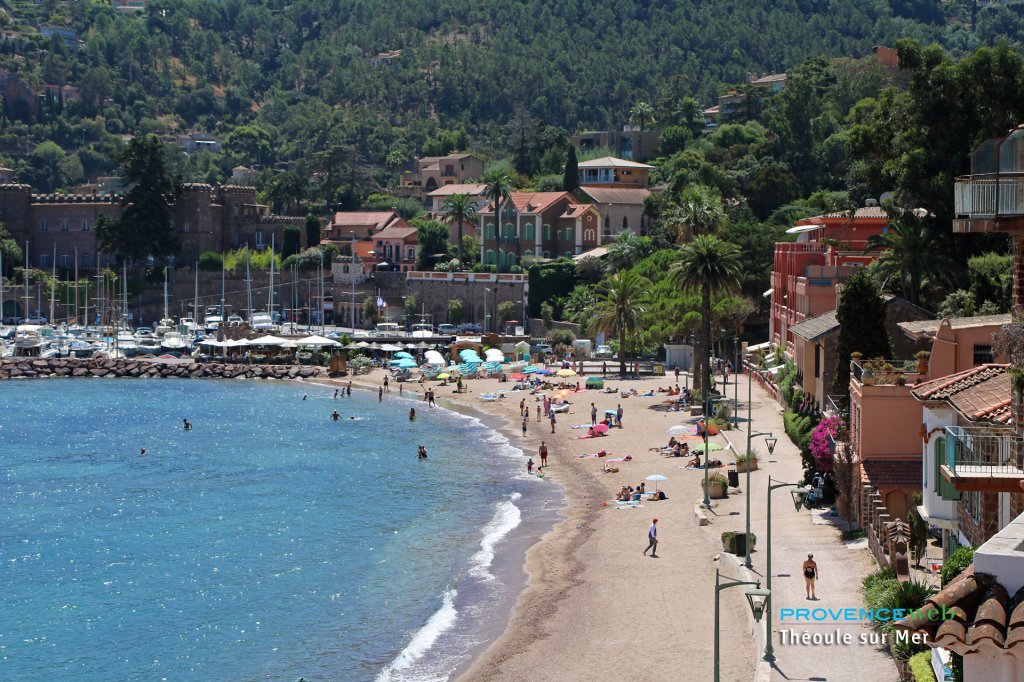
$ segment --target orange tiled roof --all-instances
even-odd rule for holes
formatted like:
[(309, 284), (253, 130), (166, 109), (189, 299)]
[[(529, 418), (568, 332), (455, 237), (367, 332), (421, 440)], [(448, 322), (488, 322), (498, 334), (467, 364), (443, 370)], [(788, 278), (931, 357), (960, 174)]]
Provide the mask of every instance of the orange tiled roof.
[(1011, 378), (1009, 372), (1009, 365), (986, 364), (951, 375), (931, 380), (918, 385), (911, 392), (914, 397), (922, 401), (947, 401), (969, 421), (985, 421), (1007, 424), (1011, 421)]
[(868, 482), (876, 488), (920, 488), (922, 476), (921, 471), (921, 462), (912, 460), (891, 460), (866, 458), (862, 462), (862, 479)]
[(1024, 589), (1020, 590), (1011, 598), (1004, 587), (990, 576), (975, 573), (973, 565), (924, 603), (921, 609), (922, 615), (933, 609), (952, 613), (952, 619), (929, 619), (927, 615), (903, 619), (895, 623), (895, 627), (902, 630), (927, 634), (929, 645), (947, 648), (962, 654), (967, 651), (975, 651), (984, 643), (1002, 649), (1013, 649), (1024, 645)]

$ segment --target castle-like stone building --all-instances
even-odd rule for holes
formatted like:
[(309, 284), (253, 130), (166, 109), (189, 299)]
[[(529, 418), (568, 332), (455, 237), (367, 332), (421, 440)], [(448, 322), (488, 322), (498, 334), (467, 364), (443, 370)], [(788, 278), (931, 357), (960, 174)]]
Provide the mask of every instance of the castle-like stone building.
[[(123, 194), (33, 194), (28, 184), (2, 184), (0, 188), (0, 219), (15, 240), (24, 247), (27, 241), (29, 262), (32, 266), (48, 269), (54, 265), (63, 270), (75, 268), (76, 260), (80, 269), (88, 270), (111, 265), (115, 260), (113, 254), (102, 253), (96, 237), (95, 226), (100, 217), (117, 220), (121, 215)], [(171, 264), (192, 265), (204, 251), (223, 251), (247, 245), (254, 250), (270, 247), (272, 240), (281, 245), (285, 226), (291, 224), (303, 226), (305, 218), (271, 215), (267, 206), (257, 203), (256, 188), (248, 186), (187, 183), (173, 209), (172, 225), (180, 245), (179, 253)]]

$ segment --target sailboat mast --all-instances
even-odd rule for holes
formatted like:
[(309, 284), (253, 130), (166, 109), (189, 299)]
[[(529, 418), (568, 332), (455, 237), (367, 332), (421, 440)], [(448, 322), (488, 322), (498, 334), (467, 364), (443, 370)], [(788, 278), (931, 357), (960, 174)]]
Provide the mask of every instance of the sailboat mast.
[(247, 321), (251, 322), (253, 312), (252, 303), (251, 273), (250, 266), (250, 255), (248, 247), (246, 249), (246, 272), (247, 294), (247, 306), (246, 311)]
[(225, 282), (226, 264), (222, 259), (222, 275), (220, 305), (220, 314), (221, 320), (218, 327), (223, 327), (225, 319)]
[(199, 322), (198, 303), (198, 263), (196, 261), (195, 266), (194, 302), (193, 305), (193, 320), (194, 332), (198, 327)]
[(53, 246), (53, 261), (51, 267), (51, 283), (50, 300), (49, 323), (54, 324), (54, 301), (55, 293), (56, 271), (56, 243)]
[(74, 319), (76, 324), (79, 324), (79, 287), (78, 283), (79, 277), (78, 250), (77, 245), (74, 250), (75, 264), (74, 281), (75, 279), (74, 286), (75, 295), (74, 302)]
[(167, 320), (168, 316), (168, 274), (166, 264), (164, 269), (165, 279), (164, 277), (163, 297), (163, 319)]
[(29, 265), (30, 261), (29, 256), (29, 241), (25, 241), (24, 268), (25, 305), (25, 309), (23, 317), (29, 317), (30, 304), (29, 283)]
[(272, 241), (270, 265), (269, 290), (268, 295), (268, 312), (271, 317), (271, 322), (274, 322), (274, 305), (273, 301), (274, 297), (274, 274), (276, 257), (275, 259), (275, 239), (276, 235), (272, 234)]

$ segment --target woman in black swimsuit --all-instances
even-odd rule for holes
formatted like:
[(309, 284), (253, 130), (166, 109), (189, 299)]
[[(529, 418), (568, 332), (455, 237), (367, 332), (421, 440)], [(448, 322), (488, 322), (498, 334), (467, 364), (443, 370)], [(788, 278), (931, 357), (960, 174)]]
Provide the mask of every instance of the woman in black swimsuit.
[(818, 570), (816, 563), (813, 559), (813, 554), (808, 554), (808, 558), (803, 564), (802, 569), (806, 587), (807, 599), (816, 599), (815, 588), (815, 580), (819, 577)]

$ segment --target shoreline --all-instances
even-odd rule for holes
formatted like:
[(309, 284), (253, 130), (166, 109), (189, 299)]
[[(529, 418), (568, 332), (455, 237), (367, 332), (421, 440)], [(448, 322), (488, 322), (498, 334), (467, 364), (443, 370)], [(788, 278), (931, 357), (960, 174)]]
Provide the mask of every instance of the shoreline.
[[(639, 655), (651, 669), (676, 670), (692, 656), (696, 661), (695, 679), (709, 678), (715, 568), (721, 549), (711, 534), (692, 523), (692, 503), (700, 497), (699, 474), (677, 470), (681, 460), (661, 457), (647, 448), (665, 443), (667, 426), (692, 421), (687, 413), (669, 413), (660, 408), (662, 396), (628, 398), (592, 390), (572, 395), (570, 412), (559, 415), (554, 437), (547, 422), (530, 419), (526, 438), (519, 433), (518, 399), (525, 399), (534, 416), (536, 404), (527, 392), (513, 392), (493, 378), (467, 381), (470, 392), (458, 395), (439, 388), (437, 405), (494, 426), (513, 445), (532, 457), (543, 438), (550, 449), (546, 480), (560, 486), (564, 501), (551, 528), (529, 539), (521, 569), (527, 577), (507, 619), (498, 624), (499, 632), (490, 642), (474, 648), (474, 657), (449, 677), (460, 682), (533, 678), (584, 680), (617, 675)], [(644, 503), (640, 509), (622, 510), (606, 506), (622, 484), (636, 485), (651, 473), (666, 473), (670, 480), (660, 484), (670, 500)], [(602, 411), (623, 404), (625, 427), (594, 441), (580, 438), (570, 425), (588, 422), (591, 401)], [(751, 636), (730, 637), (723, 679), (749, 679), (754, 676), (756, 647)], [(722, 629), (751, 634), (741, 594), (724, 594), (722, 600)], [(641, 557), (647, 526), (657, 514), (664, 537), (658, 560)], [(616, 455), (632, 454), (634, 461), (617, 464), (619, 474), (602, 474), (603, 459), (580, 459), (577, 455), (601, 449)], [(609, 379), (611, 385), (640, 392), (673, 383), (667, 376), (627, 380)], [(377, 370), (350, 380), (353, 386), (376, 391), (384, 375)], [(505, 400), (477, 404), (480, 393), (506, 391)], [(407, 382), (403, 398), (422, 397), (420, 384)], [(662, 646), (665, 641), (687, 644), (684, 648)], [(348, 377), (328, 381), (347, 385)], [(439, 387), (432, 381), (422, 387)]]

